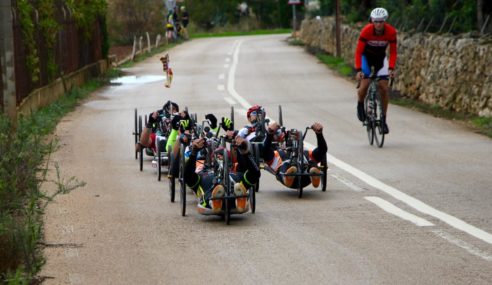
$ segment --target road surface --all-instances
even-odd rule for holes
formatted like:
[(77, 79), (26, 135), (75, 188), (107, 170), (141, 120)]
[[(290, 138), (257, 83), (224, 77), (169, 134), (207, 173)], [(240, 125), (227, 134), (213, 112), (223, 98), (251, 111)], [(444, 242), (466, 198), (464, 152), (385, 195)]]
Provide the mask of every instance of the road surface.
[[(125, 70), (124, 84), (103, 88), (61, 121), (56, 132), (61, 146), (52, 159), (60, 164), (64, 177), (76, 176), (88, 185), (56, 199), (48, 209), (46, 216), (46, 264), (41, 274), (47, 278), (45, 284), (302, 284), (492, 284), (492, 143), (490, 139), (474, 133), (461, 124), (391, 105), (388, 115), (390, 132), (382, 149), (369, 145), (365, 131), (356, 117), (355, 84), (335, 74), (301, 48), (287, 45), (285, 35), (200, 39), (187, 42), (169, 51), (175, 76), (171, 89), (165, 88), (159, 54)], [(149, 160), (145, 161), (144, 171), (140, 172), (133, 151), (133, 112), (136, 107), (141, 115), (161, 107), (169, 98), (202, 117), (211, 111), (219, 117), (228, 115), (232, 104), (235, 109), (236, 127), (245, 124), (245, 111), (252, 104), (263, 104), (272, 120), (278, 118), (277, 107), (282, 104), (284, 125), (290, 128), (303, 128), (317, 121), (322, 122), (329, 149), (328, 187), (326, 193), (308, 186), (300, 200), (297, 193), (282, 186), (268, 172), (262, 172), (256, 212), (234, 216), (228, 227), (220, 217), (201, 216), (194, 209), (193, 196), (188, 196), (188, 215), (180, 216), (180, 203), (170, 203), (166, 178), (159, 182)], [(308, 147), (313, 147), (316, 141), (313, 135), (306, 137)]]

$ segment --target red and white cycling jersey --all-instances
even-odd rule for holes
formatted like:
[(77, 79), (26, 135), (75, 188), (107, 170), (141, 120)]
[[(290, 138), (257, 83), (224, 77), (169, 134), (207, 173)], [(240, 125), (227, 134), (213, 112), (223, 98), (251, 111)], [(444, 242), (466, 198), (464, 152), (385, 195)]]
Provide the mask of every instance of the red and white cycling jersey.
[(361, 70), (362, 60), (363, 54), (369, 62), (381, 62), (377, 65), (383, 66), (383, 61), (386, 55), (386, 50), (388, 45), (390, 46), (389, 69), (394, 69), (397, 57), (397, 32), (394, 27), (386, 23), (384, 25), (384, 31), (382, 35), (376, 35), (373, 23), (368, 23), (361, 31), (359, 39), (357, 44), (355, 56), (355, 66), (356, 70)]

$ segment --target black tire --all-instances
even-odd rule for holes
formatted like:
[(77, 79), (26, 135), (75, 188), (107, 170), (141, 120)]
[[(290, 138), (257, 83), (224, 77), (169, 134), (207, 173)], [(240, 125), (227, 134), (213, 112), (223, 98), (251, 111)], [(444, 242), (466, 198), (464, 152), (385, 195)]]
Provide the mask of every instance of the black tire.
[(232, 187), (230, 182), (229, 175), (229, 160), (227, 148), (224, 148), (223, 151), (223, 181), (226, 192), (225, 205), (225, 216), (226, 224), (229, 225), (230, 221), (231, 210), (231, 206), (232, 200), (226, 197), (230, 197), (233, 192), (231, 188)]
[[(298, 173), (303, 173), (304, 171), (304, 161), (303, 138), (302, 133), (303, 132), (299, 131), (298, 146), (298, 162), (297, 160)], [(302, 176), (298, 176), (297, 178), (298, 186), (298, 198), (302, 198), (303, 190), (302, 180)]]
[[(140, 136), (140, 134), (138, 128), (138, 121), (137, 110), (135, 107), (134, 112), (134, 137), (135, 145), (139, 142)], [(135, 151), (135, 159), (138, 159), (138, 151)]]
[(147, 113), (144, 118), (145, 125), (147, 125), (148, 121)]
[(170, 198), (171, 202), (174, 203), (175, 201), (175, 178), (173, 175), (171, 166), (173, 162), (171, 160), (171, 152), (168, 152), (168, 174)]
[(186, 185), (184, 179), (185, 158), (185, 145), (181, 143), (180, 147), (179, 160), (179, 174), (180, 192), (180, 196), (182, 208), (182, 216), (186, 216)]
[(366, 123), (365, 121), (368, 140), (370, 145), (373, 145), (374, 141), (374, 125), (373, 127), (374, 120), (373, 113), (370, 109), (369, 111), (369, 106), (370, 94), (367, 94), (365, 99), (364, 102), (364, 108), (366, 115)]
[[(143, 162), (144, 148), (145, 147), (141, 146), (139, 152), (139, 163), (140, 171), (143, 171)], [(139, 133), (141, 134), (143, 130), (142, 123), (142, 119), (141, 114), (138, 118), (138, 125)]]
[(157, 150), (158, 162), (157, 171), (158, 177), (158, 181), (162, 181), (161, 180), (162, 162), (160, 141), (156, 144)]
[(234, 121), (234, 106), (231, 106), (231, 117), (230, 118), (233, 123)]
[(383, 131), (382, 122), (383, 124), (382, 118), (383, 114), (382, 105), (379, 93), (376, 93), (376, 95), (374, 99), (375, 111), (374, 118), (375, 120), (373, 134), (374, 132), (374, 136), (376, 143), (376, 145), (381, 149), (384, 144), (384, 139), (385, 135)]
[[(249, 199), (250, 197), (250, 201), (251, 211), (253, 215), (255, 213), (256, 205), (256, 192), (254, 188), (251, 188), (249, 192), (250, 194)], [(259, 181), (258, 182), (259, 184)]]
[(282, 126), (283, 126), (283, 121), (282, 108), (280, 104), (279, 107), (279, 125)]
[(322, 167), (321, 166), (322, 174), (321, 181), (322, 185), (322, 189), (321, 189), (323, 192), (326, 191), (327, 183), (327, 174), (328, 168), (326, 154), (325, 154), (323, 159), (321, 163)]
[[(255, 164), (256, 162), (258, 169), (260, 166), (260, 153), (259, 144), (255, 143), (253, 145), (253, 149)], [(258, 181), (254, 187), (253, 188), (255, 192), (258, 192), (259, 190), (260, 181), (258, 179)]]

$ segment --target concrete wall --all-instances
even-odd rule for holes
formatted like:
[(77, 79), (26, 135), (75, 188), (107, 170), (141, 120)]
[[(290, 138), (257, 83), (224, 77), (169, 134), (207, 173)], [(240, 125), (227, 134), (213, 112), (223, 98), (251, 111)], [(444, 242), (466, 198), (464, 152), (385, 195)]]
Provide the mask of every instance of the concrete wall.
[(60, 78), (47, 86), (37, 89), (30, 93), (28, 97), (23, 100), (17, 108), (17, 112), (18, 116), (25, 115), (23, 116), (29, 115), (33, 112), (55, 101), (73, 88), (81, 86), (90, 79), (98, 76), (106, 72), (108, 65), (107, 60), (101, 60), (98, 62), (87, 66), (66, 76), (62, 79)]
[[(398, 57), (396, 69), (397, 73), (394, 88), (399, 91), (405, 96), (431, 104), (436, 104), (447, 109), (466, 112), (483, 116), (492, 117), (492, 38), (473, 38), (462, 35), (457, 36), (428, 34), (412, 34), (398, 33)], [(335, 23), (333, 17), (319, 19), (303, 20), (301, 27), (300, 38), (307, 46), (320, 49), (331, 54), (336, 54), (335, 31)], [(341, 35), (342, 41), (342, 56), (346, 62), (353, 65), (355, 48), (361, 27), (351, 27), (343, 24)]]

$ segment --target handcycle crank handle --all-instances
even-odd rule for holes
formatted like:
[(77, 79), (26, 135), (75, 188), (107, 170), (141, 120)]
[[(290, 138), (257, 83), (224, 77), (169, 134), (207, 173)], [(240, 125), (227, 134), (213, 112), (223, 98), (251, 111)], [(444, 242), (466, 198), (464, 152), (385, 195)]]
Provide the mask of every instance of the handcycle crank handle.
[(357, 82), (356, 89), (358, 89), (360, 87), (361, 81), (362, 80), (358, 80)]

